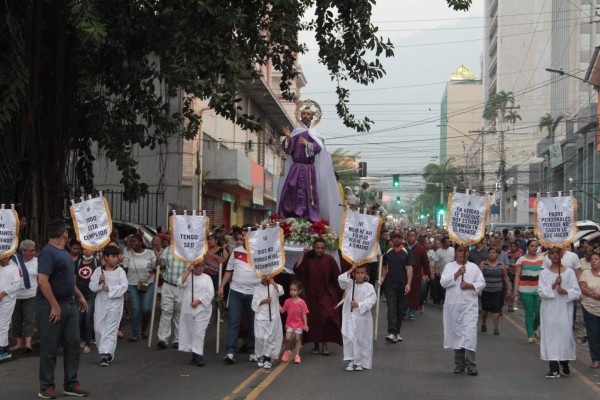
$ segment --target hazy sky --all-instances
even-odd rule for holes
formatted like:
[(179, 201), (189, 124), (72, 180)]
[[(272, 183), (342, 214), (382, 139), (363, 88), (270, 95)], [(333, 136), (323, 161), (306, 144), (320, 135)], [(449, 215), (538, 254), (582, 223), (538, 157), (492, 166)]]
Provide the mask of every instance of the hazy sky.
[[(350, 111), (358, 117), (366, 115), (375, 121), (369, 134), (359, 134), (343, 125), (335, 113), (335, 87), (324, 66), (318, 63), (315, 40), (310, 33), (304, 33), (299, 37), (312, 51), (300, 57), (300, 62), (309, 84), (301, 92), (303, 100), (309, 98), (318, 102), (323, 110), (323, 118), (318, 128), (326, 141), (327, 148), (331, 152), (340, 147), (355, 152), (361, 151), (363, 161), (368, 162), (368, 174), (388, 176), (382, 179), (383, 186), (391, 187), (391, 175), (395, 173), (421, 172), (427, 163), (439, 161), (439, 132), (440, 102), (451, 73), (462, 63), (481, 78), (481, 57), (483, 49), (483, 2), (475, 1), (469, 13), (451, 11), (444, 0), (378, 0), (374, 10), (372, 21), (379, 27), (381, 36), (390, 38), (395, 47), (395, 58), (382, 59), (387, 75), (371, 86), (351, 85)], [(413, 193), (420, 193), (419, 177), (402, 178), (402, 197), (407, 198)]]

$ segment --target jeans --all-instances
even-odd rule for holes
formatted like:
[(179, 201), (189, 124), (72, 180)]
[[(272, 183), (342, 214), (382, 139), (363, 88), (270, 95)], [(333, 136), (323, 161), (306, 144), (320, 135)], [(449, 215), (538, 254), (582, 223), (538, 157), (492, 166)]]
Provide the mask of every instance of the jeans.
[(79, 330), (79, 311), (75, 303), (59, 303), (61, 311), (60, 321), (53, 323), (48, 320), (51, 311), (51, 307), (48, 301), (44, 299), (38, 299), (37, 304), (37, 312), (38, 326), (40, 338), (40, 350), (39, 381), (41, 389), (55, 388), (54, 377), (57, 355), (57, 349), (60, 344), (63, 348), (64, 380), (64, 388), (73, 388), (78, 382), (78, 371), (80, 352), (79, 343), (80, 339)]
[(386, 299), (386, 303), (388, 308), (387, 316), (388, 324), (388, 334), (399, 334), (403, 320), (406, 314), (407, 305), (406, 304), (406, 297), (404, 291), (405, 290), (404, 286), (400, 287), (394, 287), (384, 283), (383, 288)]
[(94, 335), (94, 316), (95, 302), (96, 294), (92, 293), (85, 296), (86, 300), (88, 304), (88, 309), (86, 313), (81, 313), (80, 318), (80, 335), (81, 339), (85, 341), (85, 346), (90, 346), (92, 342)]
[(586, 328), (589, 348), (590, 356), (592, 362), (600, 362), (600, 316), (597, 316), (590, 313), (582, 306), (583, 312), (584, 320)]
[(237, 344), (237, 340), (239, 336), (242, 314), (245, 309), (248, 316), (249, 332), (248, 331), (247, 347), (250, 354), (254, 353), (255, 342), (254, 333), (254, 312), (251, 306), (253, 295), (247, 295), (230, 289), (229, 299), (227, 337), (227, 353), (231, 353), (235, 356), (238, 352)]
[(537, 293), (518, 293), (525, 312), (525, 322), (528, 339), (534, 337), (534, 331), (537, 330), (540, 324), (540, 302), (539, 297)]
[(455, 366), (457, 369), (464, 370), (467, 368), (467, 370), (472, 370), (476, 369), (475, 351), (465, 349), (466, 348), (454, 349), (455, 361)]
[(151, 316), (154, 291), (154, 284), (150, 284), (148, 290), (144, 292), (138, 290), (136, 285), (129, 285), (127, 291), (131, 312), (130, 321), (131, 319), (132, 333), (134, 337), (139, 337), (142, 330), (147, 330)]
[(429, 293), (430, 289), (430, 281), (428, 280), (426, 281), (421, 283), (421, 304), (423, 304), (427, 303)]

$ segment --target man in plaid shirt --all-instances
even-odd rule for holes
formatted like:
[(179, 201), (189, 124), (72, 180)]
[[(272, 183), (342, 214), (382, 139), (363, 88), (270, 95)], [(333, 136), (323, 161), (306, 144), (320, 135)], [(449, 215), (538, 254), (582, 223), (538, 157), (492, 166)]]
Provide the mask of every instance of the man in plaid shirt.
[(181, 309), (181, 303), (182, 293), (181, 288), (177, 288), (177, 279), (183, 275), (187, 268), (186, 264), (176, 259), (174, 256), (170, 246), (163, 251), (162, 257), (165, 263), (165, 269), (162, 271), (163, 283), (161, 290), (161, 313), (158, 331), (158, 338), (157, 347), (165, 350), (172, 335), (173, 340), (173, 348), (178, 348), (178, 340), (179, 320)]

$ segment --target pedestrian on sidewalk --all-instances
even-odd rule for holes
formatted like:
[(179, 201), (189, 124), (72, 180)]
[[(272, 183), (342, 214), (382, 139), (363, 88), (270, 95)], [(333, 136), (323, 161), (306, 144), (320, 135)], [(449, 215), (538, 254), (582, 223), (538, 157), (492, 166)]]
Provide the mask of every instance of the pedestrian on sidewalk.
[(584, 270), (579, 280), (579, 284), (583, 295), (582, 306), (588, 341), (590, 355), (592, 363), (590, 367), (597, 370), (600, 366), (600, 253), (596, 252), (591, 254), (590, 259), (591, 270)]
[(260, 285), (255, 287), (252, 299), (252, 309), (255, 313), (254, 318), (255, 352), (258, 355), (257, 366), (266, 369), (270, 369), (272, 365), (279, 355), (283, 339), (281, 322), (279, 297), (284, 294), (283, 287), (274, 282), (273, 277), (263, 277)]
[(502, 262), (498, 261), (498, 253), (495, 247), (491, 247), (488, 251), (487, 256), (487, 260), (480, 264), (480, 268), (484, 277), (485, 283), (485, 289), (482, 291), (481, 300), (482, 309), (481, 314), (482, 319), (481, 332), (487, 332), (487, 326), (486, 324), (488, 312), (492, 314), (494, 329), (494, 335), (499, 335), (499, 325), (500, 313), (502, 308), (504, 291), (502, 286), (510, 287), (506, 266)]
[(89, 281), (89, 288), (94, 294), (95, 307), (94, 318), (94, 327), (96, 342), (98, 348), (100, 360), (100, 366), (107, 367), (114, 358), (117, 342), (117, 335), (123, 311), (124, 297), (128, 287), (128, 280), (124, 269), (119, 266), (119, 260), (120, 252), (118, 248), (111, 246), (106, 246), (103, 251), (104, 266), (100, 268), (95, 269)]
[(513, 298), (520, 298), (522, 304), (525, 312), (525, 323), (527, 335), (529, 343), (534, 343), (534, 336), (539, 340), (540, 337), (538, 329), (540, 324), (540, 301), (538, 293), (538, 282), (544, 260), (544, 255), (537, 254), (538, 242), (534, 239), (529, 239), (526, 245), (527, 249), (527, 253), (518, 259), (515, 265), (515, 276)]
[[(39, 388), (38, 397), (52, 399), (56, 397), (54, 375), (59, 344), (63, 350), (64, 376), (63, 391), (65, 395), (82, 397), (89, 395), (88, 391), (81, 389), (78, 378), (78, 371), (80, 355), (79, 313), (88, 310), (88, 305), (82, 293), (77, 289), (75, 281), (75, 264), (71, 256), (65, 249), (69, 237), (66, 224), (63, 220), (54, 220), (47, 225), (49, 241), (41, 250), (38, 260), (38, 278), (37, 311), (38, 325), (40, 340)], [(78, 306), (74, 303), (77, 298)]]
[(457, 245), (455, 249), (455, 260), (445, 266), (440, 282), (446, 290), (446, 296), (443, 313), (444, 337), (444, 349), (454, 349), (455, 373), (462, 374), (466, 372), (470, 375), (474, 376), (478, 375), (476, 364), (477, 324), (479, 307), (478, 306), (478, 295), (485, 287), (485, 281), (480, 269), (474, 264), (468, 261), (469, 250), (467, 246)]
[(192, 358), (191, 363), (201, 367), (205, 365), (203, 354), (204, 354), (204, 343), (206, 331), (212, 314), (212, 301), (214, 297), (214, 287), (212, 283), (212, 278), (203, 272), (206, 263), (203, 261), (190, 266), (181, 277), (177, 278), (177, 285), (182, 288), (181, 311), (178, 350), (185, 352), (192, 352)]
[(286, 299), (280, 313), (287, 313), (285, 329), (286, 332), (282, 358), (282, 362), (288, 362), (291, 352), (290, 350), (293, 339), (295, 341), (294, 356), (294, 363), (299, 364), (301, 363), (300, 351), (302, 346), (302, 331), (308, 332), (309, 329), (307, 319), (307, 315), (309, 312), (306, 302), (300, 297), (302, 293), (302, 286), (300, 281), (293, 281), (290, 285), (289, 290), (290, 294), (290, 298)]
[[(576, 275), (574, 271), (561, 265), (561, 248), (555, 247), (549, 250), (549, 257), (552, 263), (549, 269), (545, 269), (540, 273), (538, 291), (543, 300), (541, 306), (541, 338), (540, 351), (542, 360), (549, 361), (549, 371), (545, 377), (551, 379), (570, 375), (569, 360), (576, 360), (576, 347), (572, 325), (572, 317), (574, 305), (581, 295)], [(559, 364), (562, 369), (559, 374)]]
[(342, 312), (342, 331), (344, 355), (344, 360), (348, 363), (345, 371), (359, 371), (372, 368), (373, 344), (373, 317), (371, 311), (377, 300), (376, 293), (372, 285), (365, 282), (368, 275), (366, 264), (359, 266), (354, 264), (350, 270), (338, 277), (340, 288), (346, 292)]

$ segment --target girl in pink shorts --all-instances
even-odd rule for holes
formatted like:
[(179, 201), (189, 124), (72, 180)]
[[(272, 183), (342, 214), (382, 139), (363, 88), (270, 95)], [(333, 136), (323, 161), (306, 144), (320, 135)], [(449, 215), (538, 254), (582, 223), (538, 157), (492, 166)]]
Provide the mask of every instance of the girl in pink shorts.
[(294, 358), (294, 363), (301, 364), (301, 359), (299, 354), (302, 346), (302, 331), (308, 332), (307, 315), (309, 311), (305, 302), (300, 296), (302, 289), (300, 281), (293, 281), (290, 286), (290, 298), (286, 299), (280, 313), (287, 313), (286, 326), (286, 332), (285, 341), (283, 347), (283, 354), (281, 358), (282, 362), (288, 362), (291, 352), (290, 348), (293, 340), (295, 339)]

